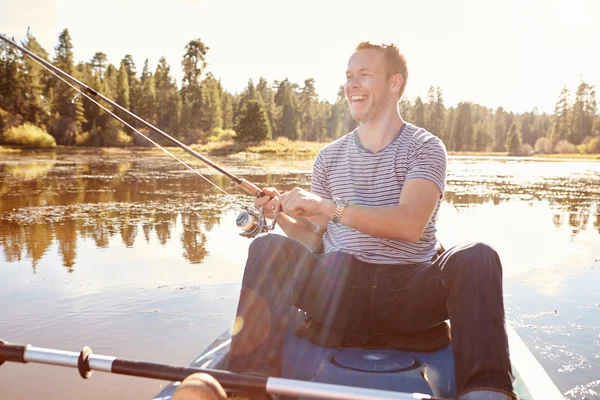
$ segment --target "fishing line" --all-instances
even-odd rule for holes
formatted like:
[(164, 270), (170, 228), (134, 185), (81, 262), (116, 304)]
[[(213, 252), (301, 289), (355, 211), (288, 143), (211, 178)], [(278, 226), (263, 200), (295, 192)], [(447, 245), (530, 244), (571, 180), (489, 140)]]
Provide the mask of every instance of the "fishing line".
[(211, 181), (165, 148), (145, 135), (121, 118), (87, 94), (82, 91), (50, 69), (46, 69), (51, 73), (58, 78), (70, 86), (78, 92), (76, 96), (72, 99), (71, 103), (75, 103), (81, 94), (100, 107), (112, 116), (130, 128), (138, 134), (157, 147), (176, 160), (210, 184), (228, 196), (233, 196)]

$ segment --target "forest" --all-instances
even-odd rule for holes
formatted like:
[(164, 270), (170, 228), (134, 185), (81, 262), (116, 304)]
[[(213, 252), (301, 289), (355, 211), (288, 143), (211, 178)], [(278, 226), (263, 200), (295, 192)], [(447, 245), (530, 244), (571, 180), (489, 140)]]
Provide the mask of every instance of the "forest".
[[(353, 130), (357, 125), (350, 115), (341, 84), (336, 103), (321, 100), (315, 88), (315, 80), (311, 77), (300, 83), (291, 82), (286, 78), (269, 82), (265, 78), (249, 79), (247, 87), (240, 93), (229, 93), (212, 73), (206, 71), (210, 48), (200, 39), (189, 40), (181, 64), (183, 75), (180, 87), (175, 81), (171, 67), (163, 56), (154, 68), (146, 59), (140, 74), (130, 54), (114, 65), (103, 52), (96, 52), (90, 61), (76, 63), (70, 34), (66, 28), (60, 34), (52, 59), (29, 30), (23, 43), (25, 47), (142, 118), (186, 144), (203, 144), (211, 142), (255, 143), (282, 137), (292, 141), (329, 142)], [(443, 88), (430, 86), (427, 97), (409, 98), (405, 95), (398, 105), (404, 119), (428, 130), (442, 139), (450, 152), (492, 152), (520, 155), (563, 153), (600, 154), (600, 120), (594, 85), (581, 81), (574, 94), (565, 87), (559, 94), (553, 114), (540, 113), (537, 109), (518, 114), (499, 107), (495, 110), (466, 100), (452, 107), (444, 105)], [(80, 146), (117, 146), (148, 145), (143, 138), (83, 96), (74, 102), (77, 91), (3, 41), (0, 45), (0, 145), (28, 147)], [(117, 113), (121, 118), (144, 133), (131, 118)]]

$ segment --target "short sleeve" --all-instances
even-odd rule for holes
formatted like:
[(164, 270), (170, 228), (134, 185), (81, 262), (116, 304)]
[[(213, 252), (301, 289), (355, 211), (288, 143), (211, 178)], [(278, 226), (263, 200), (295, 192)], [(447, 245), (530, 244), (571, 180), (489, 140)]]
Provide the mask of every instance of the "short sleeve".
[(415, 149), (409, 162), (405, 180), (416, 178), (426, 179), (435, 183), (439, 189), (442, 196), (444, 194), (446, 182), (447, 156), (447, 152), (444, 144), (438, 137), (432, 136)]
[(311, 192), (323, 198), (331, 199), (331, 195), (327, 183), (327, 176), (325, 160), (324, 156), (323, 151), (320, 151), (315, 160), (312, 177), (311, 184)]

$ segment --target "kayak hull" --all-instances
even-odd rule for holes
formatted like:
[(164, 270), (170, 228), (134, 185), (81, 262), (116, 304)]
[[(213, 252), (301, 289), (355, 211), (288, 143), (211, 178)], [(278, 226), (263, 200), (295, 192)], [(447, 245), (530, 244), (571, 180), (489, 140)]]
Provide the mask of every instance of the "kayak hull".
[[(316, 345), (305, 338), (298, 338), (295, 333), (297, 328), (304, 322), (305, 314), (297, 309), (287, 334), (282, 367), (282, 377), (304, 381), (324, 383), (408, 393), (419, 393), (446, 398), (455, 398), (456, 392), (453, 355), (451, 344), (438, 351), (428, 352), (409, 352), (386, 348), (365, 349), (353, 348), (329, 348)], [(514, 342), (518, 361), (521, 369), (526, 369), (531, 381), (526, 382), (513, 362), (514, 387), (520, 399), (563, 399), (562, 395), (513, 330), (509, 328), (509, 342), (511, 346), (511, 362)], [(198, 357), (192, 362), (190, 366), (206, 369), (227, 369), (231, 334), (227, 330), (218, 338)], [(153, 400), (169, 400), (177, 386), (178, 382), (170, 382)], [(531, 371), (537, 371), (534, 377)]]

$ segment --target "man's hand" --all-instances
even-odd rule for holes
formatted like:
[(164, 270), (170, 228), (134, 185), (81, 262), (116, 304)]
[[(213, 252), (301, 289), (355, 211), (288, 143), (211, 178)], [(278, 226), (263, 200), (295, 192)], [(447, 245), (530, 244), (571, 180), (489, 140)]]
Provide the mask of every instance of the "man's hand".
[(205, 373), (194, 373), (183, 380), (183, 381), (177, 388), (171, 400), (226, 400), (227, 396), (222, 386), (212, 376)]
[(273, 219), (274, 215), (274, 207), (276, 203), (280, 196), (280, 194), (277, 189), (273, 188), (263, 188), (262, 191), (267, 196), (259, 197), (254, 199), (254, 207), (258, 208), (263, 205), (263, 212), (265, 216), (270, 219)]
[(294, 189), (279, 196), (279, 197), (275, 204), (275, 210), (283, 211), (287, 215), (293, 218), (304, 217), (325, 216), (329, 219), (332, 219), (335, 212), (336, 205), (333, 201), (321, 198), (320, 196), (300, 188), (296, 187)]

